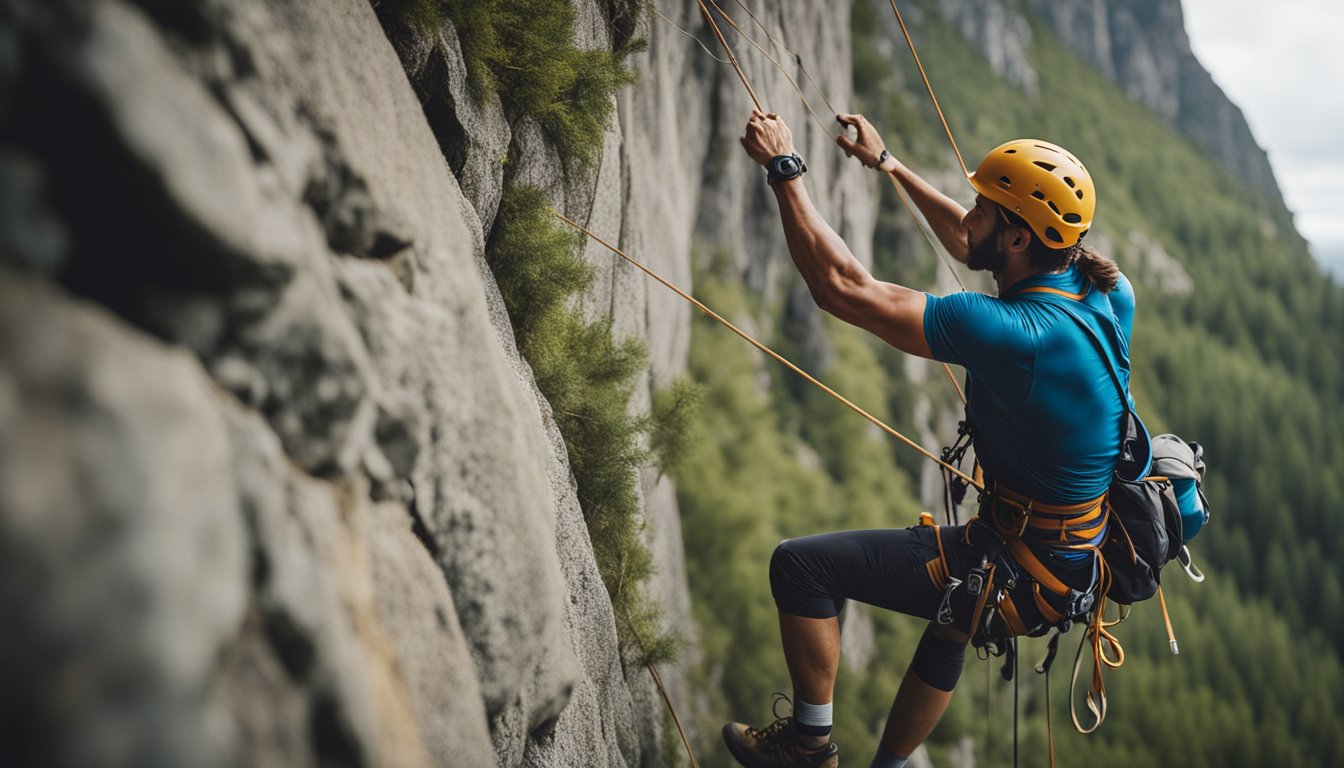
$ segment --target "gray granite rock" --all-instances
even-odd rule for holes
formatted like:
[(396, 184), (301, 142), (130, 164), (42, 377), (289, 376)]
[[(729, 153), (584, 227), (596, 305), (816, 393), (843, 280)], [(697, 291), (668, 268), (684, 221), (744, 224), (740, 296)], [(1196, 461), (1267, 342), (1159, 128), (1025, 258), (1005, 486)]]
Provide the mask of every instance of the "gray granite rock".
[(0, 634), (6, 684), (0, 687), (0, 711), (6, 719), (4, 753), (24, 763), (50, 765), (225, 765), (230, 750), (228, 726), (213, 717), (208, 702), (215, 661), (241, 621), (248, 602), (248, 543), (230, 471), (230, 444), (216, 394), (199, 365), (188, 354), (145, 338), (97, 309), (69, 301), (49, 287), (4, 268), (0, 278), (0, 604), (11, 629)]

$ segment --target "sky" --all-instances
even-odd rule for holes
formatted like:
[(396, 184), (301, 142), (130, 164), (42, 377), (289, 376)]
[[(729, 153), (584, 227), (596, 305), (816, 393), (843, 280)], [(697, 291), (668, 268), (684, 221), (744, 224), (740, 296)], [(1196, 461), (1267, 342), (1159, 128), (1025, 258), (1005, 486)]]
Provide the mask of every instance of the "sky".
[(1259, 144), (1267, 150), (1279, 184), (1299, 230), (1311, 243), (1313, 253), (1339, 277), (1344, 275), (1344, 1), (1335, 0), (1182, 0), (1188, 33), (1194, 53), (1233, 102), (1242, 109)]

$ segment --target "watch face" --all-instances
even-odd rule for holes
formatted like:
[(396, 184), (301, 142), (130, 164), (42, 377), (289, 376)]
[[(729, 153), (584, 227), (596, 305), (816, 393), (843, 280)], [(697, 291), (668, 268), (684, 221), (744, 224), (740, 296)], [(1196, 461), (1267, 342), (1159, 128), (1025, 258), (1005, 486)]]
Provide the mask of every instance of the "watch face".
[(772, 158), (767, 167), (768, 173), (768, 181), (772, 184), (777, 181), (784, 181), (796, 178), (805, 172), (806, 168), (802, 163), (801, 158), (796, 155), (782, 155)]

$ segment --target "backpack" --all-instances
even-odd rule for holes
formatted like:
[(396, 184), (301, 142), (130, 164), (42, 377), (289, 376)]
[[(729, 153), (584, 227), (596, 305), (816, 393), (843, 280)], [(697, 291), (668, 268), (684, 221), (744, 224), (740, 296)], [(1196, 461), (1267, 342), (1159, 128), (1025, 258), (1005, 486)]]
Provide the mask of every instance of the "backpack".
[(1193, 564), (1186, 545), (1209, 519), (1209, 508), (1201, 487), (1205, 469), (1202, 446), (1171, 434), (1163, 434), (1151, 439), (1151, 470), (1139, 480), (1129, 480), (1116, 475), (1108, 491), (1112, 525), (1109, 536), (1101, 548), (1111, 576), (1106, 598), (1127, 605), (1149, 599), (1158, 591), (1162, 567), (1178, 558), (1187, 572), (1198, 582), (1204, 577)]

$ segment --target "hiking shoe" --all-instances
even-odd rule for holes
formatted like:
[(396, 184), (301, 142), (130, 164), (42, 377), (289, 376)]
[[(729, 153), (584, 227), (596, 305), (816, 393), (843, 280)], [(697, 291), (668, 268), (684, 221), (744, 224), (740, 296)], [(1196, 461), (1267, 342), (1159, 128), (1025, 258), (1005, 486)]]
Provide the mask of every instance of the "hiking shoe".
[(760, 729), (742, 723), (732, 722), (725, 725), (722, 731), (724, 740), (731, 754), (740, 764), (749, 768), (838, 768), (838, 747), (833, 742), (814, 750), (805, 749), (800, 744), (794, 731), (791, 717), (778, 717), (770, 725)]

